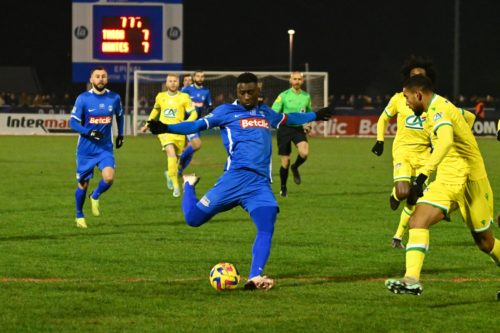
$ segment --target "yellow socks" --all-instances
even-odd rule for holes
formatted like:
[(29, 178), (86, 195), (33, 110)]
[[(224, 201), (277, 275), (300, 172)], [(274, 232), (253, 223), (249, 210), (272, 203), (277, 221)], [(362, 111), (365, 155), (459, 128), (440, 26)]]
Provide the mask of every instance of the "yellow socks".
[(179, 188), (178, 173), (178, 165), (177, 158), (175, 157), (168, 157), (168, 170), (167, 172), (173, 184), (174, 189)]
[(429, 229), (409, 229), (409, 238), (408, 243), (406, 247), (406, 270), (405, 277), (412, 277), (418, 280), (420, 279), (420, 275), (426, 253), (428, 249), (429, 243)]
[(494, 245), (492, 250), (489, 254), (490, 256), (497, 266), (500, 266), (500, 242), (499, 240), (495, 238)]
[(402, 211), (400, 217), (400, 221), (396, 232), (394, 236), (394, 238), (402, 239), (405, 233), (408, 228), (408, 226), (411, 215), (415, 209), (415, 206), (412, 206), (406, 205)]

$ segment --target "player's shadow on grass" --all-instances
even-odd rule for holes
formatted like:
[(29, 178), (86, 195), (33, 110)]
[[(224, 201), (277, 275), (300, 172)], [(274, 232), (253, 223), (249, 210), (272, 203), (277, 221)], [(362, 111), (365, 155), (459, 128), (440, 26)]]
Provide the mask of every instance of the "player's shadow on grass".
[(80, 233), (69, 234), (53, 235), (28, 235), (20, 236), (0, 237), (0, 242), (19, 241), (26, 241), (49, 240), (62, 240), (68, 238), (81, 237), (83, 236), (87, 238), (94, 236), (103, 236), (116, 235), (125, 234), (122, 232), (109, 232), (93, 233), (84, 232)]

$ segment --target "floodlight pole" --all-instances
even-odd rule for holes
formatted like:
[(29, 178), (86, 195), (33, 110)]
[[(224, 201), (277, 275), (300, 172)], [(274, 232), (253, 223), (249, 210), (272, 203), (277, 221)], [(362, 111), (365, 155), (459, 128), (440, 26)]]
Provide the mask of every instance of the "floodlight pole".
[(293, 35), (295, 34), (295, 30), (291, 29), (288, 30), (289, 38), (289, 72), (292, 72), (293, 58)]

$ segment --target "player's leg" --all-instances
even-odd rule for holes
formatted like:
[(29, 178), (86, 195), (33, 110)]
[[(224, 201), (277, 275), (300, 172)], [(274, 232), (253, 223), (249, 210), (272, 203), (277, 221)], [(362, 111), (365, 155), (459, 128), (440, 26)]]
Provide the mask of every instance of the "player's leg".
[[(404, 200), (408, 197), (410, 190), (410, 184), (411, 178), (414, 172), (410, 164), (405, 157), (400, 157), (396, 155), (393, 162), (393, 175), (394, 183), (393, 190), (390, 196), (390, 206), (392, 210), (396, 210), (400, 206), (400, 201)], [(400, 215), (400, 220), (396, 231), (392, 239), (392, 248), (404, 248), (402, 240), (405, 233), (408, 228), (409, 219), (415, 208), (407, 204)]]
[(272, 288), (274, 284), (273, 280), (263, 275), (263, 272), (269, 258), (271, 249), (272, 239), (274, 231), (274, 227), (278, 211), (278, 206), (269, 206), (267, 207), (260, 207), (253, 210), (250, 215), (257, 229), (256, 237), (252, 249), (252, 262), (249, 277), (249, 281), (245, 286), (246, 289), (258, 289), (256, 288), (268, 289)]
[(76, 215), (76, 221), (77, 227), (83, 228), (87, 228), (83, 211), (83, 208), (86, 197), (88, 186), (90, 180), (93, 176), (93, 170), (95, 165), (95, 161), (94, 159), (78, 156), (77, 155), (77, 160), (76, 177), (78, 184), (75, 193)]
[(478, 181), (471, 181), (467, 182), (465, 190), (464, 203), (461, 209), (462, 217), (471, 231), (474, 240), (479, 249), (490, 256), (497, 266), (500, 266), (500, 240), (495, 238), (490, 227), (493, 222), (493, 194), (488, 179), (485, 178)]
[(215, 215), (220, 212), (225, 211), (237, 206), (238, 202), (238, 192), (245, 188), (245, 185), (239, 178), (233, 177), (233, 173), (227, 172), (217, 180), (216, 186), (212, 187), (199, 201), (196, 196), (195, 187), (200, 178), (193, 174), (183, 176), (184, 182), (184, 195), (182, 201), (182, 207), (186, 223), (190, 226), (194, 227), (198, 227), (210, 220)]
[(175, 144), (172, 140), (170, 143), (166, 144), (165, 148), (165, 152), (167, 157), (167, 172), (168, 178), (172, 182), (173, 192), (173, 197), (178, 197), (181, 195), (178, 178), (178, 164)]
[(293, 175), (294, 181), (297, 185), (301, 183), (301, 178), (298, 169), (307, 159), (309, 152), (309, 147), (306, 134), (302, 128), (295, 128), (295, 132), (292, 140), (295, 144), (298, 150), (298, 154), (295, 162), (291, 166), (291, 170)]
[(245, 287), (247, 289), (269, 289), (273, 287), (274, 283), (273, 279), (263, 275), (265, 267), (269, 258), (270, 254), (275, 222), (279, 209), (268, 180), (267, 177), (251, 174), (246, 178), (247, 184), (245, 187), (246, 193), (241, 198), (241, 204), (244, 209), (249, 212), (257, 230), (252, 249), (252, 261), (250, 269), (249, 280)]
[(87, 228), (83, 211), (83, 206), (85, 201), (86, 195), (87, 190), (89, 182), (87, 181), (82, 181), (84, 182), (79, 182), (77, 188), (75, 192), (76, 212), (76, 221), (77, 227), (83, 228)]
[(110, 152), (109, 154), (102, 155), (97, 165), (102, 174), (102, 178), (93, 192), (89, 195), (91, 204), (92, 214), (95, 216), (100, 216), (100, 208), (99, 199), (101, 195), (109, 189), (112, 185), (114, 181), (115, 175), (115, 161), (113, 156)]
[(187, 136), (188, 142), (188, 144), (180, 156), (179, 161), (179, 175), (181, 175), (184, 169), (186, 169), (193, 157), (195, 152), (201, 149), (202, 142), (199, 133), (195, 133)]
[(409, 221), (411, 216), (415, 209), (415, 206), (410, 205), (406, 204), (402, 211), (400, 215), (400, 220), (396, 231), (393, 237), (392, 243), (392, 247), (395, 248), (405, 248), (405, 247), (402, 240), (409, 226)]
[(386, 287), (394, 293), (401, 293), (419, 295), (423, 289), (419, 281), (422, 268), (425, 257), (429, 244), (429, 230), (430, 226), (444, 219), (450, 212), (457, 196), (463, 195), (462, 185), (449, 189), (445, 185), (434, 182), (425, 193), (423, 197), (419, 199), (415, 210), (410, 219), (409, 230), (409, 237), (406, 249), (406, 271), (403, 279), (390, 279), (386, 280)]

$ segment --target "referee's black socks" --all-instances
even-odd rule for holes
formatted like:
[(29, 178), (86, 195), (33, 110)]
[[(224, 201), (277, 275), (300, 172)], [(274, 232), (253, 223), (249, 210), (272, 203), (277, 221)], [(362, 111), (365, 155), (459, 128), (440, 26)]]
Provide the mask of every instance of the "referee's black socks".
[(294, 168), (297, 168), (305, 162), (307, 158), (303, 158), (299, 155), (298, 155), (296, 160), (294, 164), (293, 165)]
[(281, 186), (286, 186), (288, 175), (289, 171), (288, 168), (284, 168), (282, 165), (280, 168), (280, 174)]

